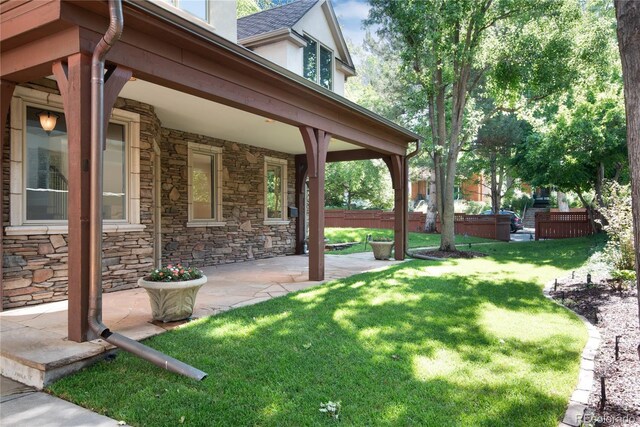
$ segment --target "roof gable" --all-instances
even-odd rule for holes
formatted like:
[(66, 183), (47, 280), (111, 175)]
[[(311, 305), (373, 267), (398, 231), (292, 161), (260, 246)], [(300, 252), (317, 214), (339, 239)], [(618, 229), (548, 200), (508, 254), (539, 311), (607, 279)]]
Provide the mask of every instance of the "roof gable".
[(244, 39), (262, 34), (270, 33), (280, 29), (291, 28), (320, 0), (300, 0), (269, 9), (250, 15), (240, 18), (237, 22), (238, 40)]
[(348, 68), (344, 69), (351, 75), (355, 74), (355, 68), (339, 24), (330, 0), (299, 0), (294, 2), (263, 11), (238, 19), (237, 25), (238, 31), (238, 43), (246, 46), (264, 44), (279, 40), (283, 37), (288, 37), (295, 43), (301, 46), (306, 44), (302, 38), (305, 31), (300, 22), (317, 7), (321, 9), (336, 47), (340, 62)]

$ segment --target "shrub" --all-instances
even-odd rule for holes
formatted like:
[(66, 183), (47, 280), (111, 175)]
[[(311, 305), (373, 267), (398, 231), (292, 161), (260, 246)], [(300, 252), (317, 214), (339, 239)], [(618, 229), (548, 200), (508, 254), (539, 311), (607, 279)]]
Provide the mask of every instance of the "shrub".
[(605, 194), (606, 206), (599, 209), (608, 224), (604, 225), (603, 229), (607, 234), (609, 239), (605, 248), (604, 253), (606, 260), (617, 270), (635, 270), (635, 256), (633, 236), (631, 190), (630, 185), (621, 185), (615, 182), (610, 182), (607, 186)]

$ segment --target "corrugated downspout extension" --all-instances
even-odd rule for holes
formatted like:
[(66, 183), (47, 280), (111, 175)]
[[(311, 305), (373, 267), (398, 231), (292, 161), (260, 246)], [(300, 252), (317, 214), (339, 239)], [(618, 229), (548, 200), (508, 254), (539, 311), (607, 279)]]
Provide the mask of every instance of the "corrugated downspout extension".
[(102, 180), (103, 158), (103, 153), (105, 141), (104, 116), (104, 74), (105, 58), (109, 50), (120, 38), (123, 28), (123, 14), (121, 0), (109, 0), (110, 24), (107, 31), (96, 47), (92, 58), (91, 81), (91, 172), (90, 217), (90, 277), (88, 322), (91, 330), (106, 341), (120, 348), (144, 359), (164, 369), (199, 380), (207, 377), (206, 373), (162, 353), (143, 345), (136, 341), (119, 334), (111, 332), (101, 319), (102, 311), (102, 202), (103, 184)]

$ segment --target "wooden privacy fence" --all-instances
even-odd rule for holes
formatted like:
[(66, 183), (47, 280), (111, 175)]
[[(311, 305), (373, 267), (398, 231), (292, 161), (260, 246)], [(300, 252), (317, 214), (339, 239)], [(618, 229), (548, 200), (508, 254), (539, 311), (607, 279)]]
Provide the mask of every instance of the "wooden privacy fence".
[[(510, 215), (477, 215), (455, 214), (455, 221), (454, 225), (456, 234), (480, 237), (490, 239), (506, 241), (510, 241)], [(341, 228), (363, 228), (394, 229), (394, 212), (390, 212), (378, 210), (325, 210), (325, 226)], [(417, 212), (410, 212), (408, 220), (408, 231), (423, 231), (426, 218), (426, 214)], [(440, 232), (440, 225), (438, 220), (435, 227)]]
[(593, 230), (587, 212), (537, 212), (535, 216), (535, 240), (544, 239), (557, 239), (579, 237), (593, 234)]
[[(465, 235), (503, 241), (510, 241), (510, 229), (511, 219), (510, 215), (477, 215), (455, 214), (454, 223), (454, 230), (456, 235)], [(438, 218), (436, 222), (436, 230), (440, 233), (440, 222)]]
[[(395, 215), (393, 211), (369, 210), (325, 210), (325, 227), (350, 228), (363, 228), (390, 229), (394, 228)], [(408, 219), (408, 231), (423, 231), (426, 219), (426, 214), (418, 212), (410, 212)]]

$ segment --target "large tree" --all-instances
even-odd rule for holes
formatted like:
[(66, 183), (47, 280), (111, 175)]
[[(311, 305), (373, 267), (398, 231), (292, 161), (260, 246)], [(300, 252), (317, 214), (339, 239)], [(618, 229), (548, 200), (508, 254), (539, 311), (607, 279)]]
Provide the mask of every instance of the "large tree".
[(325, 196), (325, 206), (338, 207), (349, 209), (368, 208), (386, 209), (392, 207), (393, 197), (388, 169), (382, 161), (363, 160), (355, 161), (330, 163), (327, 167), (326, 173)]
[[(634, 232), (634, 237), (636, 252), (636, 274), (638, 289), (640, 289), (640, 161), (640, 2), (632, 0), (615, 0), (617, 24), (617, 33), (622, 66), (624, 85), (625, 105), (627, 121), (627, 143), (629, 155), (629, 162), (631, 173)], [(638, 292), (639, 319), (640, 321), (640, 292)], [(640, 344), (638, 350), (640, 356)]]
[[(559, 111), (549, 123), (547, 128), (525, 140), (517, 146), (516, 155), (513, 160), (521, 177), (532, 185), (539, 186), (553, 186), (564, 192), (575, 192), (586, 208), (591, 209), (596, 204), (602, 205), (602, 188), (605, 178), (623, 182), (628, 180), (626, 149), (625, 118), (621, 94), (617, 93), (618, 87), (614, 85), (611, 92), (595, 94), (588, 92), (583, 99), (574, 100), (571, 105), (561, 107)], [(595, 200), (587, 199), (586, 193), (595, 192)]]
[(372, 6), (368, 23), (380, 25), (380, 34), (390, 40), (396, 47), (402, 60), (404, 75), (414, 82), (420, 97), (413, 97), (416, 112), (427, 112), (430, 130), (428, 137), (432, 144), (430, 152), (434, 167), (438, 209), (442, 224), (440, 250), (455, 251), (454, 220), (454, 188), (458, 157), (463, 144), (471, 140), (480, 121), (467, 114), (471, 94), (483, 83), (489, 91), (500, 92), (501, 96), (494, 96), (512, 107), (515, 101), (522, 96), (532, 99), (540, 99), (565, 85), (570, 65), (561, 59), (570, 51), (571, 43), (563, 26), (575, 12), (564, 3), (554, 0), (532, 2), (528, 0), (422, 0), (418, 1), (370, 0)]
[(482, 185), (489, 189), (491, 197), (491, 204), (493, 212), (497, 212), (501, 209), (502, 197), (512, 189), (516, 181), (512, 159), (516, 146), (524, 142), (531, 131), (531, 127), (526, 121), (520, 120), (513, 114), (499, 114), (485, 122), (479, 130), (477, 136), (461, 159), (461, 172), (465, 171), (466, 179), (475, 176), (488, 177), (488, 184), (483, 180)]

